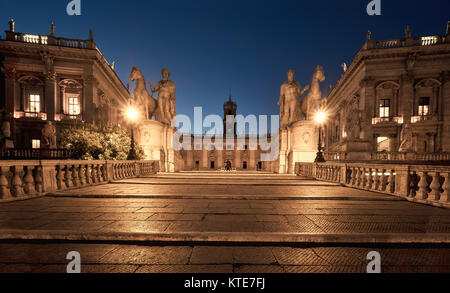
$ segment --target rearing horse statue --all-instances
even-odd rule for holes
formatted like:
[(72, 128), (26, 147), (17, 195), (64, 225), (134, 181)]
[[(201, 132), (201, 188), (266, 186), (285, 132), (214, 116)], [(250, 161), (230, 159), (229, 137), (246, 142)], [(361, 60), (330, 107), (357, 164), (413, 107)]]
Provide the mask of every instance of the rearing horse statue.
[(307, 95), (300, 103), (300, 108), (301, 116), (308, 120), (313, 119), (314, 112), (322, 105), (322, 92), (320, 88), (320, 82), (325, 81), (324, 71), (322, 66), (318, 66), (313, 74), (310, 89)]
[(158, 106), (157, 100), (155, 99), (148, 93), (144, 77), (142, 73), (138, 67), (133, 67), (130, 76), (130, 81), (137, 81), (136, 86), (134, 92), (135, 101), (138, 106), (144, 108), (145, 117), (147, 120), (152, 119), (152, 117), (156, 115), (157, 110)]

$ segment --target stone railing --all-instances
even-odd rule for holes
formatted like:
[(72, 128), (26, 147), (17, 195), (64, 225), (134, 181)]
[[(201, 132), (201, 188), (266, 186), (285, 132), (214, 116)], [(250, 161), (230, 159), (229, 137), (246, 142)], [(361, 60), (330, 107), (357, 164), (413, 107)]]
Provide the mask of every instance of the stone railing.
[[(370, 160), (367, 160), (367, 163), (376, 163), (376, 161), (401, 162), (422, 162), (428, 161), (435, 162), (450, 162), (450, 153), (445, 152), (433, 153), (414, 153), (392, 152), (375, 152), (370, 154)], [(349, 161), (348, 156), (346, 152), (325, 152), (324, 155), (326, 161), (335, 162)]]
[(84, 40), (64, 38), (55, 37), (50, 35), (48, 36), (36, 35), (32, 34), (28, 34), (17, 32), (6, 31), (6, 40), (9, 41), (25, 42), (26, 43), (46, 45), (54, 45), (64, 47), (84, 49), (96, 49), (96, 45), (95, 45), (94, 41), (88, 40)]
[(40, 196), (57, 191), (61, 191), (69, 189), (109, 183), (118, 180), (139, 177), (154, 174), (159, 171), (159, 162), (155, 161), (73, 161), (69, 160), (59, 161), (0, 161), (0, 202), (28, 199), (33, 197)]
[(405, 38), (386, 40), (369, 40), (367, 43), (367, 49), (383, 49), (396, 48), (414, 46), (429, 46), (438, 44), (442, 44), (448, 42), (447, 36), (423, 36), (425, 37)]
[(437, 206), (450, 208), (450, 166), (444, 166), (410, 165), (351, 163), (353, 164), (335, 163), (325, 163), (321, 164), (309, 163), (297, 163), (297, 175), (332, 182), (339, 183), (345, 186), (365, 190), (389, 194), (401, 197), (407, 200)]

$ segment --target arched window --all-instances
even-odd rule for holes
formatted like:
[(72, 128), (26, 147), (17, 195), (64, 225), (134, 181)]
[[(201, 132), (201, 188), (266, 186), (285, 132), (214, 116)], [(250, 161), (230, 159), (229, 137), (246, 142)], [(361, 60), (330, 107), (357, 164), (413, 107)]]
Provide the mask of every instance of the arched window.
[(376, 88), (376, 110), (375, 116), (379, 118), (384, 121), (391, 121), (391, 119), (397, 115), (397, 106), (399, 90), (400, 87), (398, 83), (391, 81), (386, 81), (379, 84)]
[(62, 111), (64, 115), (68, 118), (73, 119), (77, 119), (81, 115), (81, 111), (83, 87), (78, 81), (70, 79), (65, 79), (59, 82)]
[(34, 76), (24, 76), (20, 78), (19, 77), (18, 81), (20, 85), (21, 93), (21, 100), (20, 111), (23, 111), (25, 113), (25, 117), (32, 118), (39, 118), (40, 113), (44, 112), (44, 85), (42, 81), (38, 78)]

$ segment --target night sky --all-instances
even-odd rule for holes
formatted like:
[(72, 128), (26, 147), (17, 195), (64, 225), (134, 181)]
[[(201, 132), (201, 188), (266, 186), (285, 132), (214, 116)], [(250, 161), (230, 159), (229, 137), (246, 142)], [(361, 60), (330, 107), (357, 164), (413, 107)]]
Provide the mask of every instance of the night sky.
[(46, 1), (0, 0), (0, 22), (2, 31), (8, 29), (8, 19), (15, 18), (17, 32), (48, 35), (51, 20), (56, 23), (56, 37), (89, 39), (89, 28), (93, 28), (96, 44), (109, 62), (115, 61), (117, 73), (125, 84), (129, 83), (128, 77), (133, 66), (140, 67), (146, 79), (150, 79), (154, 84), (161, 78), (161, 68), (168, 67), (177, 86), (177, 113), (192, 115), (194, 106), (204, 106), (204, 114), (222, 114), (222, 106), (232, 88), (234, 100), (238, 101), (238, 114), (279, 114), (278, 102), (279, 90), (287, 71), (292, 68), (297, 71), (297, 79), (302, 85), (309, 84), (315, 67), (319, 64), (324, 67), (327, 79), (321, 86), (325, 93), (328, 87), (335, 84), (342, 73), (341, 65), (344, 61), (349, 65), (364, 43), (367, 30), (372, 30), (372, 39), (386, 39), (404, 37), (405, 25), (410, 25), (414, 36), (445, 34), (446, 23), (450, 18), (450, 0), (404, 1), (382, 0), (382, 16), (368, 16), (365, 9), (370, 0), (326, 1), (322, 0), (304, 1), (190, 0), (170, 1), (164, 0), (156, 1), (130, 0), (126, 1), (82, 0), (82, 16), (68, 16), (65, 9), (70, 0)]

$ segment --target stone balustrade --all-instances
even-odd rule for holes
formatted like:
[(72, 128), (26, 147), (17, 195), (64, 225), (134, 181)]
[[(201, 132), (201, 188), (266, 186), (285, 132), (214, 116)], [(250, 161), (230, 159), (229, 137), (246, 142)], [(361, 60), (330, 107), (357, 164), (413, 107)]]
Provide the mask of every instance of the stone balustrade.
[(367, 44), (367, 49), (382, 49), (397, 48), (413, 46), (429, 46), (433, 45), (446, 43), (447, 40), (445, 36), (425, 36), (421, 37), (416, 37), (407, 39), (403, 38), (387, 40), (369, 40)]
[[(381, 161), (404, 162), (406, 161), (410, 163), (415, 162), (413, 163), (420, 162), (430, 161), (435, 162), (450, 162), (450, 153), (445, 152), (433, 153), (414, 153), (392, 152), (384, 152), (375, 152), (370, 154), (371, 158), (371, 161)], [(340, 161), (347, 161), (348, 157), (347, 153), (343, 152), (325, 152), (324, 156), (327, 161), (339, 162)], [(369, 163), (369, 161), (366, 162)]]
[(159, 171), (159, 163), (155, 161), (83, 161), (68, 160), (58, 161), (54, 160), (42, 161), (35, 160), (31, 161), (0, 161), (0, 202), (27, 199), (34, 197), (41, 196), (52, 192), (101, 184), (105, 184), (117, 180), (139, 177), (154, 174)]
[(18, 32), (14, 32), (6, 31), (6, 40), (11, 41), (22, 42), (34, 44), (49, 45), (54, 45), (62, 47), (76, 48), (83, 49), (95, 49), (97, 48), (94, 42), (90, 40), (81, 40), (77, 39), (61, 38), (52, 36), (48, 36), (29, 34), (22, 33)]
[(410, 201), (450, 208), (450, 166), (444, 166), (411, 165), (389, 164), (351, 163), (352, 164), (338, 163), (325, 163), (321, 164), (309, 163), (297, 163), (296, 170), (298, 170), (297, 175), (332, 182), (339, 183), (347, 187), (390, 194), (404, 198)]

